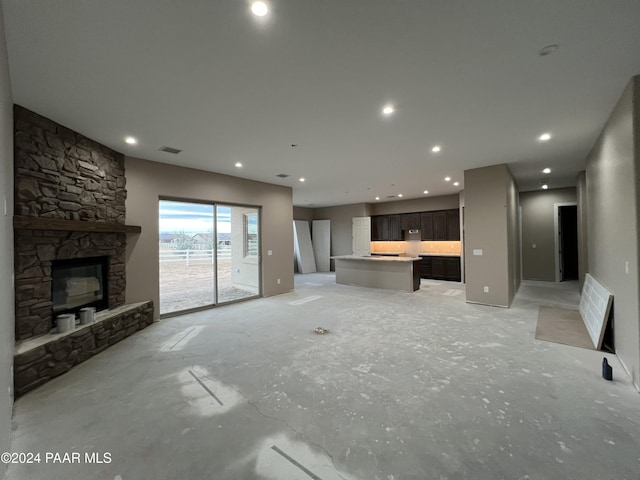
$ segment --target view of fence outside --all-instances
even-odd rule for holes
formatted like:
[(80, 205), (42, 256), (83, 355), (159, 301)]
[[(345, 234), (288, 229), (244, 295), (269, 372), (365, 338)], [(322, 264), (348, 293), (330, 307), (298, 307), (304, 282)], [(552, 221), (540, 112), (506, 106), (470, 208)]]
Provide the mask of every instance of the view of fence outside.
[[(160, 200), (159, 224), (160, 313), (164, 314), (222, 303), (258, 295), (260, 290), (246, 285), (246, 273), (250, 267), (243, 263), (245, 254), (258, 253), (257, 214), (254, 209), (231, 206)], [(245, 243), (232, 246), (232, 238)], [(241, 217), (252, 221), (242, 222)]]
[[(213, 250), (175, 250), (170, 247), (160, 245), (160, 310), (163, 314), (210, 305), (214, 303), (214, 284), (213, 262)], [(257, 293), (245, 290), (230, 285), (232, 263), (231, 258), (231, 248), (218, 250), (218, 276), (220, 280), (220, 287), (218, 293), (218, 304), (254, 295)]]

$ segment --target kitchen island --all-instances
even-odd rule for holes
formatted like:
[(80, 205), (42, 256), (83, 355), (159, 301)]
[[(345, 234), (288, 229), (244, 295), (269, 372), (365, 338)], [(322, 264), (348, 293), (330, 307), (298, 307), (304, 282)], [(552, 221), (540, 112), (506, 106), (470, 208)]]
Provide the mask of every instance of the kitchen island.
[(335, 260), (336, 284), (354, 285), (410, 292), (418, 290), (420, 285), (420, 257), (384, 257), (366, 256), (347, 255), (330, 257)]

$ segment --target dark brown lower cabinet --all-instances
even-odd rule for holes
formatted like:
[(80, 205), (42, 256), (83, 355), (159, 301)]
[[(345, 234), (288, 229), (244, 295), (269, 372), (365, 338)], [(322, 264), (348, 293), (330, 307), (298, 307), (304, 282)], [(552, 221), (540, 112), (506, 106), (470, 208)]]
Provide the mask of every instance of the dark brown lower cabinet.
[(420, 267), (420, 276), (423, 278), (431, 278), (432, 272), (431, 264), (432, 265), (431, 257), (422, 256), (421, 258)]
[(446, 279), (445, 262), (445, 257), (432, 257), (432, 277), (430, 278), (444, 280)]
[(414, 261), (413, 264), (413, 291), (417, 291), (420, 287), (421, 271), (420, 267), (421, 261)]
[(443, 280), (452, 281), (461, 281), (460, 257), (438, 256), (421, 256), (420, 269), (422, 278)]

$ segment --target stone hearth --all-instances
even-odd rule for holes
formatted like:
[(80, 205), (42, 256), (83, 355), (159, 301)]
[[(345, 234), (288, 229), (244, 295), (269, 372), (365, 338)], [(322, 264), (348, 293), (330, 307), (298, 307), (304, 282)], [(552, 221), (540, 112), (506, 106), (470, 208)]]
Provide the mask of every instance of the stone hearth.
[(87, 325), (80, 325), (74, 330), (60, 334), (56, 333), (31, 339), (17, 345), (14, 361), (15, 393), (17, 397), (68, 371), (74, 366), (84, 361), (139, 330), (143, 329), (153, 322), (153, 302), (142, 302), (100, 312), (96, 316), (95, 322)]

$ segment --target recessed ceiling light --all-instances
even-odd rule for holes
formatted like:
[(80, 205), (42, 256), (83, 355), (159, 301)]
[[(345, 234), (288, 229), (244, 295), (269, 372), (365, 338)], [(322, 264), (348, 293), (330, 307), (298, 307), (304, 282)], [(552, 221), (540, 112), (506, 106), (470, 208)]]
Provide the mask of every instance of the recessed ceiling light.
[(261, 17), (267, 15), (268, 11), (268, 7), (266, 3), (262, 1), (256, 1), (251, 4), (251, 10), (254, 15)]
[(380, 198), (381, 197), (377, 196), (376, 195), (375, 200), (380, 200)]
[(439, 153), (441, 150), (441, 146), (437, 145), (436, 145), (432, 147), (431, 151), (434, 153)]
[(544, 142), (549, 141), (551, 138), (551, 134), (549, 133), (542, 133), (538, 138), (539, 141)]
[(548, 186), (547, 184), (543, 184), (541, 188), (546, 190), (547, 188), (548, 190)]
[(452, 184), (455, 186), (459, 186), (459, 181), (458, 183), (457, 181)]
[(422, 193), (427, 194), (429, 193), (428, 190), (423, 190), (425, 191)]
[(138, 143), (137, 139), (136, 138), (131, 136), (127, 136), (126, 138), (125, 136), (125, 141), (127, 144), (134, 145)]
[(539, 56), (546, 56), (551, 54), (555, 52), (559, 47), (560, 46), (556, 44), (552, 44), (546, 46), (539, 50)]
[(451, 181), (451, 177), (448, 176), (443, 179), (447, 182)]
[(403, 197), (403, 194), (401, 193), (397, 195), (400, 199), (401, 198)]
[(551, 169), (547, 167), (542, 170), (542, 173), (546, 174), (550, 174), (551, 173)]
[(235, 167), (240, 168), (244, 165), (240, 162), (236, 162), (235, 165)]
[(298, 180), (301, 182), (305, 182), (305, 178), (303, 177), (302, 177)]
[(383, 114), (388, 116), (394, 113), (395, 111), (395, 109), (393, 105), (392, 104), (388, 104), (383, 107), (382, 112)]

